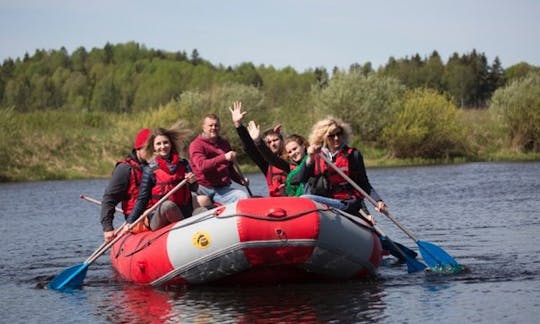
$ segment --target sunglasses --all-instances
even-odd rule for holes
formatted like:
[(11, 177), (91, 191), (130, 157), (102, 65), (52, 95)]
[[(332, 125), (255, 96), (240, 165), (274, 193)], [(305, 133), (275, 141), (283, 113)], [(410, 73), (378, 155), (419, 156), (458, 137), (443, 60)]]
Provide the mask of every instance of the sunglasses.
[(342, 133), (344, 132), (341, 131), (337, 132), (333, 134), (329, 134), (328, 137), (329, 138), (340, 137), (344, 134)]

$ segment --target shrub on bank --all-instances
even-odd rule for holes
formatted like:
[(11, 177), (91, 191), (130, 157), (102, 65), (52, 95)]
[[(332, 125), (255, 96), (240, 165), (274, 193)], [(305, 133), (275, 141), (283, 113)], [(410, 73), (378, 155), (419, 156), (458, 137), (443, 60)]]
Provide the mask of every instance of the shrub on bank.
[(383, 129), (383, 138), (392, 156), (399, 158), (416, 158), (440, 159), (466, 155), (465, 139), (462, 128), (459, 123), (460, 112), (450, 100), (432, 89), (415, 89), (407, 92), (404, 97), (402, 103), (397, 109), (391, 122)]
[(499, 119), (501, 124), (505, 130), (505, 134), (511, 143), (512, 147), (517, 150), (536, 152), (540, 152), (540, 72), (533, 72), (524, 78), (515, 80), (507, 86), (496, 91), (492, 98), (490, 109)]

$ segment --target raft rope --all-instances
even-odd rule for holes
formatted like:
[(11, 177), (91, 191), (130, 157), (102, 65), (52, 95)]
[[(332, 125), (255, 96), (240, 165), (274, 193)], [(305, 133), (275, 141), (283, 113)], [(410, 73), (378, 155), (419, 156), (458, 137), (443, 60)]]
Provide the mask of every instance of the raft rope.
[[(349, 214), (339, 211), (341, 212), (336, 211), (335, 208), (327, 207), (321, 207), (303, 211), (292, 215), (276, 218), (251, 214), (240, 213), (228, 215), (219, 215), (215, 212), (188, 223), (172, 228), (167, 231), (165, 231), (143, 243), (144, 237), (142, 237), (139, 243), (140, 245), (130, 252), (122, 255), (124, 257), (130, 257), (148, 247), (156, 240), (162, 236), (176, 230), (202, 222), (213, 217), (218, 218), (244, 217), (254, 219), (266, 221), (286, 221), (304, 216), (313, 212), (330, 211), (338, 215), (344, 216), (352, 221), (356, 224), (372, 230), (374, 229), (360, 222), (353, 220), (356, 217), (352, 215), (348, 216)], [(117, 254), (116, 253), (115, 258), (119, 257), (123, 250), (123, 244), (126, 242), (123, 240)]]

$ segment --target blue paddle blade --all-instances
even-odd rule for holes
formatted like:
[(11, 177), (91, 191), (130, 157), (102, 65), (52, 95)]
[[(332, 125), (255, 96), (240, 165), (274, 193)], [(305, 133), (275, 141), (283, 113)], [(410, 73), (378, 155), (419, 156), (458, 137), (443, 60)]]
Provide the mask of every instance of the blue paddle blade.
[[(392, 241), (386, 236), (382, 236), (382, 234), (379, 238), (383, 249), (387, 250), (388, 251), (393, 255), (399, 259), (405, 258), (401, 255), (404, 254), (412, 259), (416, 258), (417, 254), (416, 252), (397, 242), (393, 241)], [(397, 250), (399, 249), (400, 251)]]
[(407, 268), (408, 273), (412, 273), (422, 271), (428, 267), (423, 263), (417, 260), (411, 258), (407, 256), (406, 258)]
[(417, 253), (414, 251), (405, 246), (404, 245), (394, 241), (392, 242), (405, 254), (409, 257), (413, 259), (414, 259), (417, 257)]
[(462, 271), (462, 266), (458, 264), (456, 260), (453, 258), (441, 248), (434, 244), (429, 242), (423, 241), (418, 240), (417, 243), (420, 251), (425, 262), (434, 270), (440, 272), (456, 273)]
[(85, 263), (73, 266), (64, 270), (58, 275), (49, 283), (48, 288), (56, 290), (70, 289), (74, 289), (79, 288), (84, 280), (89, 264), (85, 262)]
[(416, 272), (423, 271), (427, 266), (421, 262), (415, 260), (417, 253), (408, 248), (401, 244), (391, 240), (386, 236), (380, 236), (380, 240), (383, 248), (389, 251), (393, 256), (397, 257), (400, 261), (405, 261), (407, 265), (407, 269), (408, 273), (412, 273)]

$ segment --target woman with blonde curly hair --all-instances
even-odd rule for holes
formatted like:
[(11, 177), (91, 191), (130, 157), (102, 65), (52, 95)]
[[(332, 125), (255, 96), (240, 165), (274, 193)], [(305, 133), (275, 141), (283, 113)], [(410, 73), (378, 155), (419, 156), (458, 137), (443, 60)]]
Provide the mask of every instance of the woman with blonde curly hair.
[(366, 192), (377, 201), (377, 210), (386, 210), (387, 206), (371, 185), (368, 179), (362, 155), (359, 150), (348, 146), (348, 142), (352, 133), (350, 125), (338, 118), (329, 116), (315, 123), (309, 136), (310, 145), (307, 150), (308, 155), (305, 162), (293, 180), (300, 183), (304, 182), (308, 183), (305, 197), (345, 211), (349, 213), (357, 215), (361, 208), (367, 210), (363, 202), (364, 196), (359, 192), (331, 167), (324, 160), (319, 154), (323, 154)]

